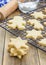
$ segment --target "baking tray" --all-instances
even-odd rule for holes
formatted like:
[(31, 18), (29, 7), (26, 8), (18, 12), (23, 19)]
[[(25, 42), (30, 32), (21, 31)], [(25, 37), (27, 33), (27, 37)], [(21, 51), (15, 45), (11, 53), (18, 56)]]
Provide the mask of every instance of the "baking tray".
[[(29, 44), (33, 45), (33, 46), (46, 52), (46, 47), (42, 46), (41, 46), (38, 44), (37, 43), (38, 40), (41, 40), (39, 39), (36, 40), (28, 39), (24, 36), (26, 36), (26, 30), (32, 30), (33, 28), (33, 27), (27, 24), (26, 27), (26, 29), (24, 30), (20, 30), (22, 31), (15, 29), (17, 30), (10, 30), (12, 29), (8, 28), (7, 23), (7, 21), (12, 19), (11, 17), (10, 19), (6, 19), (3, 21), (2, 22), (4, 23), (0, 23), (0, 27), (1, 27), (12, 34), (17, 37), (19, 36), (23, 39), (27, 39)], [(18, 16), (22, 16), (24, 19), (24, 20), (28, 21), (27, 20), (31, 18), (31, 19), (33, 18), (29, 15), (35, 11), (42, 11), (46, 6), (46, 5), (41, 7), (40, 7), (26, 14), (23, 14), (23, 13)], [(42, 32), (43, 36), (45, 32), (46, 34), (46, 27), (44, 27), (44, 30)], [(44, 20), (41, 20), (41, 23), (42, 25), (45, 20), (46, 22), (46, 19), (42, 19)], [(46, 37), (45, 35), (44, 37)], [(40, 20), (40, 19), (39, 18), (39, 20)]]

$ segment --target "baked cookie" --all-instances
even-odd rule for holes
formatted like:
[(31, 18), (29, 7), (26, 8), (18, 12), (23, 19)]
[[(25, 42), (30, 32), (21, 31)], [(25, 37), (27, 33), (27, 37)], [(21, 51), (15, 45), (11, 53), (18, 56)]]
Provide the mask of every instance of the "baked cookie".
[(45, 25), (43, 26), (46, 26), (46, 22), (42, 23)]
[(9, 43), (8, 46), (8, 51), (11, 57), (12, 56), (17, 56), (20, 60), (22, 57), (23, 56), (26, 54), (27, 54), (27, 52), (29, 48), (26, 44), (27, 42), (27, 40), (23, 40), (19, 37), (15, 38), (11, 38)]
[(43, 11), (46, 13), (46, 9), (45, 7)]
[(39, 20), (34, 19), (30, 19), (27, 21), (32, 27), (33, 25), (35, 29), (42, 30), (44, 29), (44, 27), (40, 22)]
[(24, 19), (23, 21), (23, 18), (20, 16), (16, 16), (11, 20), (9, 20), (7, 25), (8, 25), (9, 28), (14, 29), (18, 28), (20, 30), (26, 29), (25, 28), (26, 23)]
[(41, 45), (46, 46), (46, 38), (45, 38), (43, 39), (42, 39), (39, 41), (37, 42)]
[(42, 33), (41, 35), (41, 31), (38, 31), (34, 29), (30, 31), (26, 31), (27, 34), (26, 37), (29, 38), (36, 40), (38, 38), (43, 38)]
[(36, 19), (40, 19), (38, 18), (42, 19), (46, 18), (46, 14), (45, 16), (42, 11), (38, 12), (35, 12), (30, 15), (32, 16)]
[(45, 11), (46, 13), (46, 9), (45, 7)]

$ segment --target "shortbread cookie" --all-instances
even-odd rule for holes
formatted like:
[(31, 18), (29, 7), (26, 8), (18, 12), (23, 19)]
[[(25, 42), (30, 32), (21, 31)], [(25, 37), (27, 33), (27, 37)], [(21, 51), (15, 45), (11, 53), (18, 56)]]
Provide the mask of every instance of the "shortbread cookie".
[(44, 10), (45, 14), (46, 12), (46, 7)]
[(41, 31), (38, 31), (34, 29), (30, 31), (26, 31), (27, 35), (25, 36), (28, 38), (35, 39), (36, 40), (38, 38), (42, 38), (43, 37), (41, 33)]
[(46, 38), (45, 38), (43, 39), (42, 39), (39, 41), (37, 42), (41, 45), (46, 46)]
[(43, 19), (46, 18), (46, 14), (45, 16), (42, 11), (38, 12), (35, 12), (30, 15), (32, 16), (36, 19), (41, 18), (39, 19)]
[(22, 20), (24, 19), (20, 16), (15, 16), (13, 19), (8, 21), (8, 27), (12, 29), (14, 29), (18, 28), (20, 30), (26, 29), (25, 28), (26, 23), (25, 20)]
[(46, 22), (44, 22), (44, 26), (46, 26)]
[(45, 7), (45, 11), (46, 13), (46, 9)]
[(40, 22), (39, 20), (34, 19), (30, 19), (27, 21), (30, 25), (34, 26), (35, 29), (42, 30), (44, 29), (44, 27)]
[(16, 56), (21, 59), (22, 57), (23, 55), (24, 57), (25, 53), (26, 55), (29, 48), (26, 44), (27, 42), (27, 40), (23, 40), (19, 37), (15, 38), (11, 38), (9, 43), (8, 46), (8, 51), (11, 57), (12, 56)]

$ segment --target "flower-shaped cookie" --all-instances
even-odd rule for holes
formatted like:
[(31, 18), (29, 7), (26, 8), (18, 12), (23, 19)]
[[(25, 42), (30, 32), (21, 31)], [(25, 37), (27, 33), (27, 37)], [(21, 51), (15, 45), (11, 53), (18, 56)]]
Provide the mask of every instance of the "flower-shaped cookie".
[(11, 38), (9, 43), (8, 46), (8, 51), (11, 57), (12, 56), (16, 56), (21, 59), (21, 57), (25, 55), (25, 53), (26, 55), (29, 48), (26, 44), (27, 42), (27, 40), (23, 40), (19, 37), (15, 38)]
[(24, 19), (20, 16), (15, 16), (13, 19), (8, 21), (8, 27), (12, 29), (14, 29), (18, 28), (20, 30), (26, 29), (25, 28), (26, 23), (25, 20), (22, 20)]
[(34, 29), (30, 31), (26, 31), (27, 34), (26, 37), (29, 38), (36, 40), (38, 38), (43, 38), (42, 33), (41, 35), (41, 31), (38, 31)]
[(45, 13), (44, 15), (42, 11), (38, 12), (35, 12), (30, 15), (32, 16), (36, 19), (41, 18), (39, 19), (43, 19), (46, 18), (46, 17)]
[(43, 39), (42, 39), (39, 41), (37, 42), (41, 45), (46, 46), (46, 38), (45, 38)]
[(29, 19), (27, 22), (35, 28), (35, 29), (42, 30), (44, 29), (44, 27), (40, 22), (39, 20), (33, 19)]

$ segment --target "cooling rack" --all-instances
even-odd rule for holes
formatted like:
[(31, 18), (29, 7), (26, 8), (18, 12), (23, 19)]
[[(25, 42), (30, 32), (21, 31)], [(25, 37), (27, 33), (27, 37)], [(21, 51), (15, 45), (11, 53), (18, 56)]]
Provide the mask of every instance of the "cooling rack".
[[(0, 27), (1, 27), (12, 34), (17, 37), (19, 36), (24, 39), (26, 39), (25, 35), (26, 37), (26, 30), (32, 30), (33, 28), (33, 27), (27, 24), (25, 27), (26, 27), (26, 29), (22, 31), (23, 30), (19, 30), (15, 29), (17, 30), (11, 30), (9, 27), (8, 29), (7, 22), (8, 21), (12, 19), (13, 18), (7, 19), (6, 18), (3, 22), (2, 20), (2, 23), (0, 23)], [(33, 18), (29, 15), (35, 11), (43, 11), (46, 6), (45, 4), (44, 6), (42, 6), (26, 14), (21, 13), (19, 16), (21, 16), (25, 19), (24, 20), (28, 21), (27, 20), (31, 18), (31, 19)], [(38, 43), (37, 45), (37, 41), (40, 39), (35, 40), (29, 39), (27, 39), (29, 44), (33, 45), (33, 46), (46, 52), (46, 47), (44, 46), (40, 46)], [(44, 30), (42, 32), (43, 36), (45, 32), (46, 34), (46, 27), (44, 27)], [(40, 20), (41, 22), (42, 25), (45, 20), (46, 22), (46, 19)], [(45, 37), (46, 39), (46, 36), (44, 36)]]

